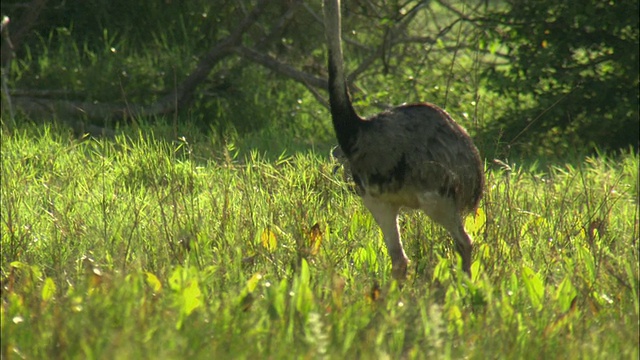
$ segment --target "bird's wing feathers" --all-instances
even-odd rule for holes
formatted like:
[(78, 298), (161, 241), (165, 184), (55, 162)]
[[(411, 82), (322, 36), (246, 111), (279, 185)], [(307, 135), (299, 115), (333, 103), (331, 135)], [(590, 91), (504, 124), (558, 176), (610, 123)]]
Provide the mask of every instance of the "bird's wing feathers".
[(471, 142), (466, 140), (468, 136), (463, 128), (456, 124), (444, 111), (429, 105), (402, 106), (382, 113), (368, 120), (366, 126), (362, 127), (349, 162), (354, 179), (361, 190), (367, 189), (372, 195), (397, 192), (402, 189), (412, 192), (437, 192), (444, 196), (453, 196), (461, 192), (476, 191), (470, 188), (477, 181), (474, 169), (476, 161), (477, 151)]

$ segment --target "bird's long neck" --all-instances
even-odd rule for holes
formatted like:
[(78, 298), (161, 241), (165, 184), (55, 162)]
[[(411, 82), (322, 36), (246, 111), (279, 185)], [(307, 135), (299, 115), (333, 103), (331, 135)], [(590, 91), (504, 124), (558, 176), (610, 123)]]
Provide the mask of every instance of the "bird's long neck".
[(358, 116), (353, 107), (348, 90), (344, 66), (341, 39), (341, 31), (340, 0), (324, 0), (324, 9), (325, 31), (328, 44), (329, 93), (330, 105), (334, 128), (340, 146), (347, 157), (351, 154), (359, 126), (362, 119)]

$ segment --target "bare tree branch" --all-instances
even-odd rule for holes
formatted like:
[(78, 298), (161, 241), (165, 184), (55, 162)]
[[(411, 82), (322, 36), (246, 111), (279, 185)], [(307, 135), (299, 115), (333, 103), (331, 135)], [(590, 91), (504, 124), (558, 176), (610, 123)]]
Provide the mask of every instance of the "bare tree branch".
[[(178, 108), (187, 107), (193, 98), (193, 94), (198, 86), (206, 79), (213, 67), (223, 59), (233, 53), (235, 47), (241, 43), (242, 36), (257, 20), (269, 3), (269, 0), (260, 0), (258, 3), (238, 25), (229, 36), (219, 42), (204, 56), (195, 69), (182, 83), (177, 86), (176, 91), (165, 96), (157, 102), (147, 106), (132, 104), (124, 106), (116, 104), (99, 104), (88, 102), (36, 98), (28, 96), (16, 97), (15, 102), (17, 107), (27, 114), (56, 114), (60, 117), (74, 117), (104, 119), (125, 118), (133, 116), (149, 116), (169, 113)], [(34, 0), (34, 4), (44, 4), (45, 0)]]
[[(370, 48), (356, 42), (345, 41), (358, 47), (371, 51), (370, 55), (352, 72), (348, 76), (348, 81), (351, 85), (357, 78), (374, 64), (376, 60), (381, 58), (396, 45), (407, 43), (435, 43), (436, 39), (429, 37), (411, 37), (403, 36), (406, 29), (417, 14), (424, 4), (418, 4), (411, 9), (388, 31), (386, 40), (373, 51)], [(317, 89), (327, 90), (327, 80), (299, 70), (288, 64), (284, 63), (269, 55), (244, 46), (239, 46), (235, 48), (235, 52), (244, 58), (256, 63), (303, 84), (321, 104), (326, 105), (327, 101), (320, 94)], [(316, 15), (314, 11), (307, 4), (303, 4), (304, 9), (315, 17), (321, 23), (321, 17)], [(441, 36), (451, 30), (455, 22), (442, 30), (437, 36)]]
[(236, 29), (226, 38), (218, 43), (214, 48), (209, 51), (199, 63), (194, 71), (179, 85), (174, 94), (170, 94), (151, 106), (153, 113), (165, 113), (173, 111), (175, 107), (181, 108), (187, 106), (192, 101), (194, 92), (197, 87), (207, 76), (213, 67), (221, 60), (232, 53), (234, 47), (240, 43), (242, 35), (247, 31), (250, 26), (254, 24), (262, 13), (269, 2), (268, 0), (260, 0), (250, 13), (241, 21)]
[(294, 18), (294, 16), (299, 7), (302, 3), (302, 0), (294, 0), (290, 2), (286, 12), (279, 18), (277, 22), (274, 22), (274, 25), (269, 33), (265, 35), (262, 39), (257, 42), (258, 43), (257, 48), (261, 50), (268, 45), (280, 39), (285, 29)]
[[(474, 22), (474, 20), (466, 14), (466, 12), (459, 10), (447, 1), (440, 0), (436, 0), (438, 4), (439, 4), (444, 7), (458, 16), (458, 18), (465, 21)], [(469, 12), (473, 13), (477, 13), (479, 8), (486, 5), (487, 4), (483, 1), (479, 2), (473, 6)]]
[(308, 84), (314, 87), (326, 89), (328, 85), (327, 80), (322, 78), (317, 77), (296, 69), (289, 65), (281, 62), (269, 55), (260, 53), (256, 51), (243, 46), (239, 46), (235, 49), (237, 53), (245, 58), (261, 65), (289, 78), (299, 82)]
[[(117, 119), (135, 116), (150, 116), (171, 113), (177, 109), (188, 107), (194, 98), (195, 91), (202, 82), (211, 78), (211, 70), (224, 59), (236, 55), (247, 61), (253, 62), (304, 85), (320, 103), (326, 106), (327, 102), (323, 94), (327, 87), (327, 79), (301, 70), (276, 58), (268, 53), (268, 49), (285, 34), (287, 26), (295, 19), (296, 12), (302, 7), (321, 23), (321, 17), (302, 0), (291, 0), (281, 7), (282, 12), (279, 19), (271, 21), (272, 26), (253, 28), (251, 46), (243, 44), (242, 38), (264, 12), (267, 6), (274, 3), (267, 0), (259, 0), (253, 9), (249, 10), (244, 9), (241, 13), (246, 14), (228, 36), (220, 41), (203, 56), (193, 72), (189, 75), (170, 92), (155, 102), (146, 106), (137, 104), (99, 104), (88, 102), (46, 99), (42, 97), (53, 94), (22, 93), (13, 92), (20, 100), (16, 102), (26, 113), (56, 114), (60, 117), (100, 119)], [(442, 28), (438, 34), (433, 36), (413, 36), (408, 33), (407, 29), (422, 9), (426, 7), (427, 2), (418, 2), (415, 6), (400, 15), (386, 28), (383, 41), (375, 46), (361, 44), (356, 41), (344, 40), (347, 44), (364, 50), (369, 54), (347, 78), (350, 84), (375, 64), (379, 60), (390, 54), (397, 56), (397, 52), (393, 53), (394, 47), (412, 43), (433, 44), (437, 38), (446, 34), (460, 19)], [(43, 4), (47, 0), (30, 0), (35, 4)], [(233, 67), (244, 66), (243, 62), (238, 62)], [(227, 72), (234, 68), (221, 70)]]

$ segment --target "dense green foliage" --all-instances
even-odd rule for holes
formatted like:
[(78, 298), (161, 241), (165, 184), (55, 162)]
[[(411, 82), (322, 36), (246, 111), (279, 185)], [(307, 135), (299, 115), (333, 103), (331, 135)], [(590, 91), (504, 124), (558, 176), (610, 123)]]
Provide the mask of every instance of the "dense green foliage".
[(487, 191), (479, 212), (466, 223), (476, 242), (471, 280), (461, 275), (448, 234), (417, 213), (404, 213), (401, 218), (407, 251), (412, 261), (409, 280), (401, 287), (390, 280), (390, 265), (378, 227), (327, 159), (311, 152), (268, 160), (253, 152), (239, 158), (236, 148), (247, 148), (242, 142), (215, 147), (197, 133), (186, 133), (186, 139), (174, 144), (135, 133), (130, 140), (78, 142), (59, 129), (40, 130), (28, 126), (11, 133), (2, 132), (1, 236), (2, 302), (2, 358), (254, 358), (257, 354), (265, 358), (584, 358), (638, 358), (638, 155), (626, 154), (617, 159), (591, 158), (545, 172), (508, 163), (487, 171)]
[[(508, 9), (487, 14), (492, 39), (505, 47), (509, 65), (495, 70), (490, 78), (493, 88), (513, 101), (514, 105), (500, 122), (493, 123), (492, 127), (505, 130), (505, 139), (513, 139), (536, 152), (535, 148), (541, 147), (540, 156), (550, 147), (563, 152), (571, 147), (611, 149), (627, 146), (637, 147), (640, 127), (638, 110), (639, 64), (640, 45), (638, 28), (640, 8), (637, 1), (584, 1), (578, 6), (572, 1), (518, 1), (508, 1)], [(527, 127), (526, 135), (518, 138), (518, 133)], [(540, 138), (535, 142), (527, 139)]]
[[(359, 111), (367, 115), (389, 104), (428, 100), (444, 107), (471, 132), (486, 158), (487, 187), (479, 211), (465, 223), (475, 240), (471, 280), (461, 273), (450, 236), (420, 213), (404, 212), (400, 219), (410, 264), (409, 279), (401, 285), (390, 279), (391, 266), (379, 228), (327, 156), (334, 140), (328, 112), (306, 85), (235, 53), (218, 62), (195, 93), (193, 102), (169, 115), (128, 118), (116, 125), (119, 135), (111, 139), (79, 139), (68, 129), (77, 119), (61, 111), (33, 117), (21, 112), (10, 120), (3, 101), (1, 129), (0, 210), (2, 358), (306, 358), (532, 358), (639, 358), (639, 266), (638, 153), (619, 133), (632, 135), (637, 128), (637, 17), (620, 2), (604, 10), (596, 0), (582, 7), (548, 3), (550, 13), (532, 2), (490, 4), (484, 0), (453, 6), (444, 1), (344, 1), (345, 51), (349, 69), (357, 72), (353, 96)], [(48, 5), (19, 48), (8, 75), (16, 104), (43, 89), (64, 102), (150, 104), (175, 90), (214, 45), (230, 33), (257, 1), (71, 1)], [(326, 77), (324, 40), (319, 2), (272, 2), (242, 39), (242, 44), (312, 76)], [(29, 8), (8, 0), (1, 5), (16, 27)], [(610, 142), (602, 142), (594, 130), (605, 118)], [(584, 157), (591, 146), (622, 151)], [(297, 4), (299, 10), (279, 28), (282, 14)], [(525, 28), (522, 16), (541, 19)], [(573, 27), (554, 26), (552, 16)], [(601, 22), (590, 22), (596, 11)]]
[[(368, 115), (389, 105), (417, 101), (429, 101), (444, 107), (471, 132), (486, 154), (492, 157), (537, 156), (560, 156), (567, 152), (637, 148), (638, 128), (638, 3), (627, 0), (606, 2), (593, 0), (577, 6), (568, 1), (520, 1), (497, 3), (473, 0), (454, 5), (444, 1), (394, 1), (344, 2), (345, 52), (349, 71), (355, 71), (354, 97), (361, 112)], [(225, 38), (258, 2), (254, 1), (146, 1), (68, 1), (57, 6), (47, 5), (19, 45), (8, 84), (14, 89), (55, 91), (64, 99), (103, 103), (150, 104), (172, 93), (213, 47)], [(217, 64), (195, 92), (193, 102), (175, 112), (181, 121), (199, 124), (205, 131), (211, 126), (221, 134), (232, 128), (242, 134), (267, 128), (294, 133), (297, 137), (326, 140), (331, 128), (322, 106), (301, 82), (236, 53)], [(243, 38), (241, 44), (311, 76), (326, 77), (324, 39), (319, 0), (305, 5), (295, 1), (269, 4)], [(30, 9), (14, 1), (2, 1), (2, 12), (13, 16), (12, 28), (19, 28)], [(63, 114), (58, 120), (74, 123)]]

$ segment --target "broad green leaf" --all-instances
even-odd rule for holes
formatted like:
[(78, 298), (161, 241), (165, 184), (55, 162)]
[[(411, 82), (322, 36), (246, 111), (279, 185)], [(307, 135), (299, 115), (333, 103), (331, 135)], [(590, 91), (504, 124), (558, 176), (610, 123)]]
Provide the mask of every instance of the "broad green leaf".
[(515, 294), (520, 287), (519, 288), (519, 283), (518, 278), (516, 272), (512, 273), (510, 278), (509, 285), (510, 285), (508, 291), (511, 291), (511, 294)]
[(170, 276), (168, 282), (171, 289), (175, 291), (179, 291), (181, 289), (182, 285), (182, 281), (183, 269), (181, 266), (177, 266), (173, 271)]
[(189, 282), (189, 284), (184, 289), (182, 294), (184, 302), (183, 303), (183, 312), (185, 315), (189, 315), (196, 309), (203, 305), (202, 298), (202, 294), (197, 281), (194, 279)]
[(581, 246), (577, 248), (578, 254), (585, 268), (589, 283), (592, 284), (595, 280), (596, 269), (595, 268), (595, 261), (593, 256), (589, 250), (585, 246)]
[(450, 330), (456, 329), (454, 330), (458, 333), (461, 333), (464, 325), (462, 319), (462, 313), (458, 305), (451, 305), (447, 312), (448, 321)]
[(305, 285), (309, 285), (310, 275), (308, 263), (305, 259), (302, 259), (301, 262), (300, 280), (300, 284)]
[(495, 55), (497, 52), (500, 46), (501, 45), (499, 41), (495, 40), (489, 44), (489, 50), (490, 54)]
[(52, 278), (48, 277), (47, 277), (44, 282), (42, 290), (42, 297), (43, 301), (48, 301), (52, 299), (56, 292), (56, 286)]
[(433, 275), (433, 281), (438, 281), (442, 282), (447, 281), (450, 277), (451, 273), (450, 269), (451, 265), (450, 261), (446, 258), (441, 258), (434, 268)]
[(528, 295), (533, 307), (539, 310), (542, 308), (544, 297), (545, 290), (543, 281), (540, 279), (539, 275), (529, 268), (523, 265), (522, 274), (522, 278)]
[(42, 276), (42, 273), (39, 266), (35, 265), (29, 265), (25, 263), (17, 261), (15, 261), (10, 263), (10, 266), (14, 268), (24, 270), (28, 270), (33, 278), (38, 278)]
[(259, 273), (255, 273), (247, 282), (246, 286), (246, 290), (250, 293), (252, 293), (255, 289), (259, 283), (259, 282), (262, 278), (262, 275)]
[(30, 267), (26, 264), (18, 261), (14, 261), (10, 263), (10, 265), (12, 268), (23, 269), (27, 269)]
[(556, 290), (555, 299), (558, 303), (561, 312), (566, 312), (570, 307), (572, 302), (577, 294), (577, 292), (575, 288), (567, 276), (560, 284)]
[(157, 293), (161, 292), (162, 288), (162, 284), (158, 278), (152, 273), (148, 272), (145, 272), (145, 278), (147, 285), (148, 285), (152, 288), (155, 293)]
[(476, 282), (480, 281), (481, 277), (484, 272), (484, 266), (482, 262), (480, 261), (473, 261), (471, 267), (472, 278), (473, 282)]
[(294, 283), (294, 289), (296, 300), (296, 309), (302, 313), (307, 314), (311, 309), (313, 301), (313, 294), (310, 287), (310, 274), (308, 264), (306, 260), (302, 258), (300, 270), (300, 275), (296, 279)]
[(277, 319), (284, 316), (286, 305), (286, 298), (289, 292), (289, 283), (287, 279), (283, 279), (277, 286), (269, 285), (267, 292), (269, 304), (269, 308), (268, 310), (270, 314), (273, 319)]

